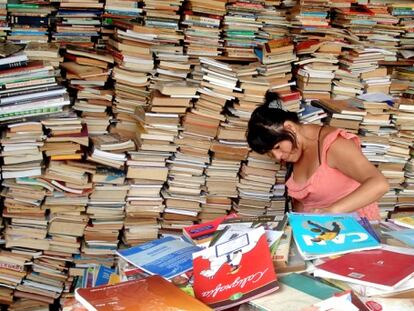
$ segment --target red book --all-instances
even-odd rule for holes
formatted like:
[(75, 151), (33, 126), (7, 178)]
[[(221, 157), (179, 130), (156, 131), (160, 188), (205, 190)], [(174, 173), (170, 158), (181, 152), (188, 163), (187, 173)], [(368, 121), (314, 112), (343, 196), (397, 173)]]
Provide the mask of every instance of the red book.
[[(210, 237), (214, 234), (217, 229), (218, 226), (226, 219), (233, 218), (237, 217), (237, 214), (231, 213), (231, 214), (221, 217), (219, 217), (213, 220), (189, 226), (183, 228), (183, 235), (187, 237), (190, 240), (194, 242), (201, 238), (205, 238)], [(197, 244), (199, 243), (194, 243)]]
[(414, 255), (399, 253), (381, 249), (363, 251), (348, 253), (337, 258), (328, 261), (317, 266), (317, 270), (315, 270), (315, 276), (328, 277), (332, 278), (374, 287), (386, 290), (392, 290), (402, 283), (410, 278), (414, 275)]
[(77, 288), (75, 291), (75, 297), (87, 310), (106, 311), (120, 310), (131, 311), (166, 310), (174, 310), (191, 311), (195, 310), (202, 311), (212, 310), (202, 303), (174, 285), (158, 275), (154, 275), (142, 279), (127, 281), (112, 285), (104, 285), (92, 288)]
[(207, 248), (193, 254), (194, 292), (197, 298), (216, 310), (223, 310), (243, 303), (252, 299), (266, 295), (278, 289), (279, 287), (276, 275), (274, 270), (269, 248), (266, 238), (264, 227), (260, 227), (255, 229), (249, 230), (242, 234), (225, 242)]

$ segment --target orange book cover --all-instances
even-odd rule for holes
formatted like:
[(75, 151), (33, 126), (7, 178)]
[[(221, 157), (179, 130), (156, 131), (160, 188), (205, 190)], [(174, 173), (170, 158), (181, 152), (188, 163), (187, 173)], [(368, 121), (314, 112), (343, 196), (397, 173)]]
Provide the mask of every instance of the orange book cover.
[(75, 298), (85, 306), (89, 311), (93, 310), (102, 311), (122, 310), (127, 311), (170, 311), (176, 310), (189, 311), (203, 311), (212, 310), (207, 306), (158, 275), (154, 275), (141, 279), (124, 282), (113, 285), (105, 285), (92, 288), (77, 288), (75, 291)]

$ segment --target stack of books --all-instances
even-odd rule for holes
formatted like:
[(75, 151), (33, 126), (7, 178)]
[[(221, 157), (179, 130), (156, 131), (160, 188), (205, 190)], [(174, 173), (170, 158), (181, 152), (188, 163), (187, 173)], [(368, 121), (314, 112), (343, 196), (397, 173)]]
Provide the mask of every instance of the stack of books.
[[(240, 178), (238, 184), (238, 196), (240, 200), (237, 209), (239, 215), (250, 216), (255, 216), (264, 215), (266, 212), (266, 207), (270, 207), (270, 200), (273, 195), (272, 190), (276, 180), (276, 175), (277, 167), (272, 159), (266, 159), (254, 152), (250, 152), (245, 163), (242, 163), (240, 171)], [(243, 202), (249, 202), (249, 204), (243, 204)]]
[[(51, 65), (55, 68), (59, 68), (60, 63), (63, 61), (63, 57), (60, 56), (60, 45), (51, 42), (47, 43), (31, 41), (26, 44), (25, 49), (25, 53), (30, 61), (43, 61)], [(60, 80), (60, 74), (59, 77)]]
[(262, 22), (257, 20), (257, 14), (264, 9), (264, 5), (253, 1), (247, 1), (245, 2), (237, 2), (229, 3), (226, 7), (227, 13), (223, 21), (223, 31), (224, 49), (223, 54), (230, 58), (255, 59), (254, 49), (263, 41), (258, 38), (260, 29), (261, 31)]
[(88, 131), (93, 135), (106, 133), (110, 118), (110, 111), (112, 104), (113, 91), (107, 85), (107, 81), (111, 73), (110, 65), (114, 62), (112, 56), (108, 53), (97, 50), (67, 45), (64, 56), (66, 61), (60, 65), (65, 71), (68, 82), (68, 86), (72, 91), (76, 99), (72, 109), (81, 112), (82, 120), (88, 127)]
[[(223, 17), (226, 13), (226, 3), (223, 1), (211, 1), (207, 3), (200, 0), (189, 0), (184, 7), (184, 16), (182, 24), (187, 26), (184, 30), (185, 36), (186, 54), (195, 57), (199, 56), (208, 57), (212, 57), (220, 55), (222, 53), (221, 49), (223, 45), (221, 38), (222, 29), (220, 28)], [(207, 36), (209, 41), (205, 41)]]
[(353, 103), (356, 101), (353, 99), (346, 99), (342, 100), (336, 99), (324, 99), (319, 102), (319, 105), (325, 109), (329, 114), (329, 125), (337, 127), (344, 128), (352, 132), (357, 133), (361, 122), (367, 113), (363, 110), (357, 107)]
[(1, 0), (0, 3), (0, 40), (5, 42), (7, 34), (10, 29), (9, 24), (9, 22), (7, 14), (7, 0)]
[(69, 44), (90, 48), (94, 47), (94, 42), (96, 42), (100, 34), (101, 22), (100, 17), (103, 12), (103, 3), (99, 2), (99, 0), (76, 1), (67, 2), (60, 0), (52, 0), (51, 3), (57, 2), (59, 5), (56, 15), (56, 19), (51, 32), (51, 38), (52, 42), (58, 42), (63, 47)]
[(0, 72), (0, 84), (3, 88), (1, 96), (0, 122), (10, 122), (14, 120), (33, 118), (40, 116), (55, 115), (61, 113), (64, 107), (69, 105), (66, 89), (56, 82), (56, 73), (53, 66), (45, 64), (39, 61), (29, 62), (26, 54), (21, 51), (22, 47), (8, 43), (2, 43), (2, 46), (7, 56), (0, 59), (0, 63), (3, 69)]
[(124, 136), (135, 137), (136, 127), (136, 122), (134, 115), (136, 107), (147, 107), (150, 94), (148, 88), (150, 81), (150, 75), (154, 73), (154, 61), (151, 50), (151, 46), (157, 43), (156, 39), (158, 33), (156, 29), (143, 26), (135, 22), (128, 22), (124, 20), (114, 20), (115, 32), (114, 37), (109, 39), (107, 48), (113, 56), (116, 64), (112, 72), (112, 79), (115, 80), (114, 87), (114, 93), (113, 112), (117, 121), (110, 131), (120, 133)]
[(11, 3), (7, 5), (8, 12), (10, 13), (10, 22), (11, 30), (8, 36), (8, 40), (17, 43), (40, 42), (48, 43), (49, 35), (50, 17), (55, 8), (48, 2), (33, 3), (33, 1), (26, 1), (24, 0), (19, 3), (13, 4)]

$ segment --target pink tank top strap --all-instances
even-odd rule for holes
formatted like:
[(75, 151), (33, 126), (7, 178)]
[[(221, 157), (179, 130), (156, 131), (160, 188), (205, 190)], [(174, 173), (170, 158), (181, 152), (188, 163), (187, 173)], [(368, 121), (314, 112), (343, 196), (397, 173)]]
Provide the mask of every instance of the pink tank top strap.
[(343, 129), (337, 129), (325, 136), (325, 137), (322, 144), (323, 144), (321, 155), (321, 162), (325, 164), (327, 157), (327, 153), (330, 147), (336, 139), (340, 136), (346, 139), (352, 139), (358, 147), (359, 145), (360, 147), (360, 140), (358, 136), (354, 134), (350, 133)]

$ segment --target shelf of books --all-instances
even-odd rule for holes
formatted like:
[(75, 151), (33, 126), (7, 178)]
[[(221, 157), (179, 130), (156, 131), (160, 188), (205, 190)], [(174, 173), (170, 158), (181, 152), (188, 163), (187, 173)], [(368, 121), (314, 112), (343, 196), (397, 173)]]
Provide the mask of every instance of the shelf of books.
[[(349, 301), (367, 311), (375, 303), (399, 310), (411, 310), (414, 284), (413, 274), (414, 160), (414, 4), (408, 0), (344, 0), (322, 1), (292, 0), (118, 0), (0, 0), (0, 67), (1, 195), (0, 304), (11, 310), (107, 310), (96, 286), (116, 298), (122, 287), (128, 292), (147, 290), (140, 306), (123, 294), (119, 307), (131, 306), (132, 310), (149, 310), (151, 303), (189, 310), (223, 310), (241, 305), (262, 310), (294, 310), (313, 304), (325, 309)], [(303, 215), (285, 216), (285, 166), (250, 150), (246, 141), (247, 124), (253, 109), (262, 104), (268, 89), (278, 94), (285, 109), (296, 112), (303, 123), (326, 124), (343, 128), (359, 135), (363, 153), (387, 177), (391, 190), (379, 200), (382, 220), (375, 224), (351, 217), (305, 219)], [(367, 262), (385, 259), (384, 270), (392, 260), (405, 268), (385, 280), (371, 273), (359, 278), (338, 269), (338, 265), (364, 272), (371, 268)], [(349, 243), (359, 238), (367, 244)], [(310, 292), (304, 284), (321, 290)], [(292, 297), (302, 298), (292, 306)], [(168, 300), (159, 301), (168, 292)]]

